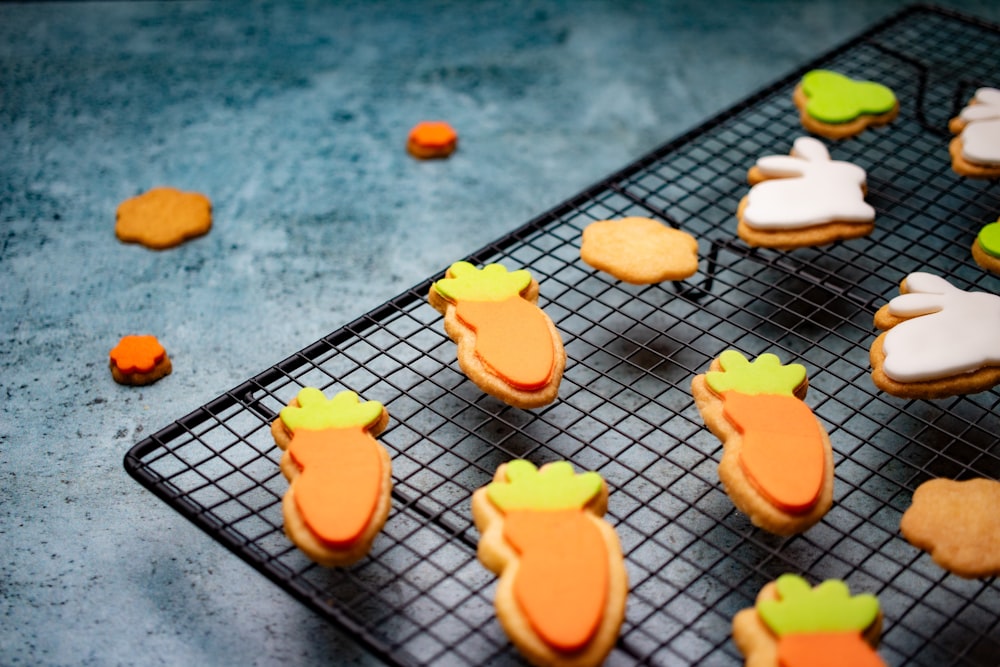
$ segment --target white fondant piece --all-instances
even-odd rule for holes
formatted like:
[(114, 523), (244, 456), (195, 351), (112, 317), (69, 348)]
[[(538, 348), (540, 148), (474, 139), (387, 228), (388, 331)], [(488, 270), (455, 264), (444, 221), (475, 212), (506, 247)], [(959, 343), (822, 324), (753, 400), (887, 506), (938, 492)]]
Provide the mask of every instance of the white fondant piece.
[(791, 156), (764, 156), (755, 164), (765, 177), (774, 179), (761, 182), (751, 188), (743, 215), (744, 222), (752, 228), (764, 230), (800, 229), (836, 221), (845, 222), (871, 223), (876, 215), (874, 209), (864, 201), (863, 187), (866, 181), (866, 172), (861, 168), (848, 162), (831, 160), (825, 145), (813, 137), (800, 137), (794, 143)]
[(1000, 364), (1000, 296), (983, 292), (967, 292), (956, 288), (939, 276), (918, 271), (905, 278), (907, 293), (894, 298), (888, 304), (890, 314), (902, 317), (911, 317), (888, 330), (883, 341), (884, 360), (883, 369), (888, 377), (898, 382), (920, 382), (964, 374), (987, 366)]

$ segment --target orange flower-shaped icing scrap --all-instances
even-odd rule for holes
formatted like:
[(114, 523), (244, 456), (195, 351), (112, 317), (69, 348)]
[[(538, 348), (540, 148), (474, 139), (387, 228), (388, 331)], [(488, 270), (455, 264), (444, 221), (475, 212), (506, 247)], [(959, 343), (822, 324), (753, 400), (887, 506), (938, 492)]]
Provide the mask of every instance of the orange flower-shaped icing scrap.
[(509, 271), (501, 264), (489, 264), (480, 270), (467, 262), (456, 262), (447, 270), (446, 277), (431, 285), (428, 297), (430, 304), (444, 315), (445, 330), (458, 345), (458, 363), (469, 378), (485, 392), (516, 407), (533, 408), (551, 403), (556, 398), (567, 358), (560, 335), (551, 320), (536, 304), (540, 287), (527, 270)]
[(553, 462), (538, 469), (529, 461), (515, 460), (498, 467), (492, 482), (473, 493), (472, 514), (481, 536), (477, 555), (485, 567), (500, 576), (495, 599), (496, 616), (513, 643), (532, 664), (581, 667), (600, 664), (614, 646), (624, 615), (628, 584), (620, 543), (612, 527), (601, 518), (607, 509), (608, 487), (596, 472), (575, 473), (570, 462)]
[(783, 365), (775, 354), (761, 354), (753, 363), (736, 350), (727, 350), (714, 360), (706, 374), (696, 376), (692, 382), (692, 391), (695, 402), (707, 426), (723, 443), (724, 451), (719, 466), (720, 480), (737, 508), (746, 513), (754, 524), (776, 534), (786, 535), (804, 531), (821, 519), (831, 506), (834, 480), (832, 448), (827, 433), (803, 400), (808, 386), (805, 367), (799, 364)]
[(182, 191), (167, 187), (158, 187), (124, 201), (118, 206), (115, 230), (118, 238), (123, 242), (138, 243), (152, 249), (165, 249), (178, 245), (186, 240), (206, 234), (210, 230), (212, 221), (211, 202), (202, 194)]
[(885, 667), (885, 663), (875, 651), (881, 634), (882, 616), (877, 598), (868, 593), (851, 596), (847, 585), (840, 580), (827, 580), (813, 588), (801, 577), (786, 573), (760, 590), (754, 607), (737, 612), (733, 620), (733, 640), (744, 656), (748, 667)]
[(324, 566), (346, 566), (358, 561), (368, 553), (376, 536), (385, 524), (391, 505), (391, 460), (387, 450), (374, 439), (388, 424), (389, 416), (383, 405), (375, 401), (361, 401), (356, 393), (344, 390), (328, 400), (319, 389), (306, 387), (302, 389), (272, 424), (271, 431), (276, 443), (284, 452), (280, 464), (282, 472), (290, 483), (282, 504), (286, 536), (311, 559)]
[(944, 479), (934, 479), (920, 484), (913, 496), (911, 505), (903, 515), (900, 526), (903, 536), (916, 547), (929, 552), (935, 563), (953, 573), (966, 578), (978, 578), (1000, 576), (1000, 514), (996, 511), (1000, 503), (1000, 482), (988, 479), (973, 479), (965, 481), (955, 481)]
[(407, 149), (410, 154), (420, 159), (426, 159), (445, 158), (451, 155), (457, 147), (458, 139), (457, 133), (451, 125), (442, 121), (423, 121), (414, 126), (410, 131), (407, 142)]
[(172, 364), (165, 350), (154, 335), (127, 335), (122, 338), (110, 352), (109, 364), (113, 379), (120, 384), (139, 386), (151, 384), (172, 372)]
[(622, 219), (597, 221), (588, 225), (582, 233), (581, 257), (584, 262), (621, 280), (633, 284), (651, 284), (669, 280), (679, 280), (692, 276), (698, 269), (698, 244), (694, 237), (685, 232), (671, 228), (655, 220), (641, 217), (627, 217)]

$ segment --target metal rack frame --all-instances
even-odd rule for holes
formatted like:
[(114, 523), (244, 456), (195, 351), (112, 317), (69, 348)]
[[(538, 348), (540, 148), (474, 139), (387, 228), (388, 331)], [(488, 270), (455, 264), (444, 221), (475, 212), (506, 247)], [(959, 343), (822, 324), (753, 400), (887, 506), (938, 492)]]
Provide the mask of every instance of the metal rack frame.
[[(967, 581), (944, 572), (899, 536), (898, 521), (918, 484), (933, 477), (1000, 477), (1000, 398), (995, 391), (940, 401), (905, 401), (877, 392), (869, 378), (868, 347), (874, 337), (872, 315), (911, 270), (935, 271), (960, 288), (995, 291), (997, 280), (974, 265), (968, 250), (979, 228), (1000, 214), (998, 183), (961, 179), (949, 169), (947, 123), (978, 85), (995, 84), (1000, 27), (933, 8), (914, 7), (890, 18), (471, 255), (468, 261), (529, 268), (541, 284), (540, 304), (562, 333), (569, 360), (557, 402), (536, 411), (515, 410), (482, 393), (460, 373), (440, 316), (425, 300), (434, 276), (134, 445), (123, 464), (136, 480), (282, 588), (353, 635), (389, 664), (522, 664), (493, 616), (494, 576), (479, 564), (468, 499), (502, 462), (521, 456), (539, 464), (559, 458), (603, 475), (611, 488), (608, 517), (622, 541), (631, 587), (625, 623), (609, 663), (736, 665), (742, 660), (730, 640), (730, 618), (776, 576), (790, 570), (815, 581), (835, 577), (879, 596), (886, 619), (880, 653), (890, 664), (993, 665), (1000, 654), (1000, 592), (994, 580)], [(784, 539), (759, 531), (734, 509), (716, 476), (722, 446), (705, 428), (690, 396), (690, 380), (728, 347), (753, 356), (767, 351), (807, 366), (811, 385), (807, 401), (830, 433), (836, 464), (834, 507), (820, 523), (802, 535)], [(786, 153), (801, 130), (790, 92), (803, 73), (819, 66), (888, 84), (902, 101), (897, 121), (829, 146), (834, 159), (853, 161), (869, 171), (867, 200), (877, 209), (876, 230), (868, 238), (789, 252), (750, 249), (736, 238), (734, 210), (747, 189), (745, 171), (761, 155)], [(280, 503), (286, 487), (268, 425), (302, 386), (353, 390), (388, 407), (392, 425), (379, 439), (393, 455), (393, 509), (369, 556), (352, 568), (329, 570), (310, 563), (283, 535)], [(703, 257), (698, 275), (682, 283), (633, 287), (587, 267), (579, 258), (580, 231), (593, 221), (629, 215), (654, 217), (695, 235)]]

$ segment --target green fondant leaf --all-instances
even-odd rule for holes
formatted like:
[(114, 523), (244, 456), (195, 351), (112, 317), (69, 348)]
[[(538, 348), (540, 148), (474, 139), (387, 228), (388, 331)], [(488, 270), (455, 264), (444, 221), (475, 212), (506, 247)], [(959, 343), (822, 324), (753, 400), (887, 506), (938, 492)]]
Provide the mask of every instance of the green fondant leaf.
[(299, 429), (318, 430), (369, 426), (380, 418), (384, 406), (376, 401), (361, 401), (355, 392), (343, 391), (336, 394), (333, 398), (328, 400), (318, 388), (306, 387), (299, 392), (296, 398), (299, 407), (287, 406), (278, 413), (283, 422), (293, 433)]
[(791, 634), (862, 631), (874, 622), (879, 612), (879, 605), (876, 596), (867, 593), (851, 596), (847, 584), (838, 580), (828, 580), (813, 588), (801, 577), (791, 574), (786, 574), (779, 577), (776, 583), (779, 599), (762, 601), (757, 604), (757, 611), (764, 623), (779, 637)]
[(531, 284), (532, 277), (528, 271), (523, 269), (510, 272), (501, 264), (487, 264), (481, 271), (468, 262), (456, 262), (449, 269), (449, 276), (434, 283), (434, 288), (445, 298), (453, 302), (462, 301), (501, 301), (517, 295)]
[(896, 106), (896, 97), (891, 89), (881, 84), (869, 81), (857, 81), (838, 73), (826, 70), (813, 70), (805, 75), (801, 81), (802, 89), (808, 99), (806, 109), (808, 114), (819, 121), (829, 123), (842, 123), (849, 122), (864, 114), (882, 114), (890, 111)]
[(981, 248), (988, 254), (995, 257), (1000, 257), (1000, 221), (985, 225), (979, 233), (977, 238)]
[(539, 469), (527, 460), (515, 460), (506, 464), (506, 482), (495, 481), (487, 486), (487, 497), (503, 511), (526, 509), (549, 510), (582, 508), (601, 491), (603, 480), (597, 472), (575, 473), (571, 464), (564, 461), (549, 464)]
[(733, 350), (727, 350), (720, 355), (719, 359), (723, 371), (709, 371), (706, 375), (706, 381), (711, 389), (719, 394), (728, 391), (736, 391), (747, 395), (763, 394), (794, 395), (794, 390), (806, 380), (806, 368), (800, 364), (783, 365), (777, 356), (769, 353), (762, 354), (752, 363), (740, 352)]

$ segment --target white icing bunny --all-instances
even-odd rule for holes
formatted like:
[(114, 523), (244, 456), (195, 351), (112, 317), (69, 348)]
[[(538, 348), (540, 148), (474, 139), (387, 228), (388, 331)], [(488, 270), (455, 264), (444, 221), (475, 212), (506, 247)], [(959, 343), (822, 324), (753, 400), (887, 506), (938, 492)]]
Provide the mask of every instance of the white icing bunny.
[(958, 117), (967, 124), (961, 133), (962, 145), (962, 156), (971, 162), (994, 164), (1000, 163), (1000, 90), (993, 88), (981, 88), (976, 91), (974, 102), (962, 110)]
[(983, 292), (966, 292), (955, 287), (939, 276), (923, 272), (907, 275), (905, 282), (907, 292), (892, 299), (888, 304), (889, 314), (909, 318), (887, 330), (883, 343), (885, 358), (882, 368), (888, 377), (898, 382), (915, 382), (938, 379), (973, 371), (986, 366), (1000, 364), (1000, 296)]
[(752, 228), (767, 230), (798, 229), (837, 221), (846, 222), (871, 223), (876, 215), (874, 209), (864, 201), (863, 187), (866, 181), (865, 170), (848, 162), (831, 160), (826, 147), (821, 141), (811, 137), (800, 137), (793, 143), (792, 156), (774, 155), (759, 158), (756, 165), (764, 176), (774, 180), (766, 180), (752, 187), (743, 214), (743, 221)]

